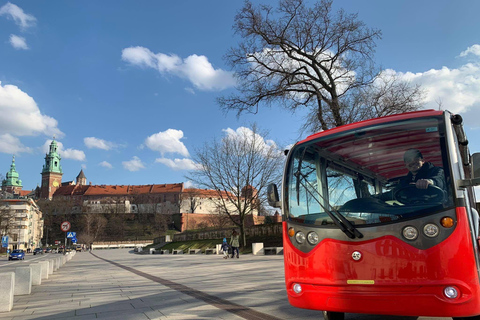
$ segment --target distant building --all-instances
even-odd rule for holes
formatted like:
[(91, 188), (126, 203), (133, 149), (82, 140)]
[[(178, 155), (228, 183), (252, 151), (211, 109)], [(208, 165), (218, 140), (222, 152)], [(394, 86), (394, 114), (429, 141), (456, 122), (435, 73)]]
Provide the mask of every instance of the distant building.
[[(15, 157), (13, 157), (11, 167), (2, 183), (3, 198), (24, 198), (28, 197), (36, 199), (61, 200), (72, 200), (73, 206), (71, 213), (77, 214), (84, 213), (95, 213), (158, 214), (181, 215), (176, 219), (175, 227), (179, 230), (189, 229), (202, 224), (211, 224), (211, 216), (224, 213), (219, 204), (220, 196), (216, 190), (193, 189), (184, 189), (184, 183), (140, 185), (97, 185), (87, 184), (87, 178), (82, 168), (74, 181), (62, 181), (63, 173), (61, 163), (61, 158), (58, 152), (58, 145), (54, 138), (49, 147), (49, 151), (45, 156), (45, 161), (41, 173), (42, 177), (41, 186), (32, 191), (22, 190), (22, 184), (15, 167)], [(257, 190), (250, 186), (246, 186), (241, 191), (242, 202), (252, 208), (251, 212), (253, 224), (261, 223), (263, 217), (258, 217), (260, 207), (256, 199)], [(235, 207), (230, 203), (227, 207), (230, 212), (235, 212)], [(183, 220), (191, 222), (184, 225)], [(189, 217), (195, 213), (195, 218)], [(226, 196), (229, 192), (224, 192)], [(196, 219), (198, 223), (193, 223)]]
[(40, 242), (43, 236), (43, 222), (44, 224), (42, 213), (33, 199), (0, 199), (0, 228), (2, 235), (9, 235), (9, 249), (31, 249), (40, 246)]
[(160, 213), (171, 214), (180, 212), (180, 197), (183, 191), (183, 183), (177, 183), (175, 184), (162, 184), (127, 186), (128, 185), (81, 185), (81, 184), (61, 186), (53, 195), (53, 199), (63, 199), (72, 200), (75, 205), (73, 213)]

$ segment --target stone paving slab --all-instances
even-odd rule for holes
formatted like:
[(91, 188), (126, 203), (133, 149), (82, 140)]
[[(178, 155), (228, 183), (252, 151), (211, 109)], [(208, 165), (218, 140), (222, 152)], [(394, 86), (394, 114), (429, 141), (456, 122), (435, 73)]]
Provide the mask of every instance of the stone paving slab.
[[(78, 320), (102, 319), (141, 320), (193, 320), (198, 319), (219, 320), (233, 320), (244, 319), (236, 313), (232, 313), (217, 305), (215, 301), (209, 303), (163, 284), (136, 274), (100, 259), (86, 252), (81, 252), (47, 279), (43, 280), (41, 286), (33, 286), (31, 295), (15, 297), (12, 312), (0, 313), (0, 319), (28, 320), (26, 319), (57, 320), (69, 319)], [(264, 314), (274, 316), (278, 319), (298, 320), (303, 319), (322, 319), (321, 312), (293, 308), (288, 303), (283, 281), (283, 256), (261, 256), (245, 255), (238, 259), (224, 259), (220, 256), (212, 255), (136, 255), (131, 251), (125, 249), (93, 251), (98, 257), (110, 260), (143, 273), (181, 285), (185, 288), (227, 301)], [(413, 317), (393, 317), (347, 314), (346, 320), (411, 320)], [(431, 318), (421, 317), (420, 320), (449, 320), (452, 318)]]

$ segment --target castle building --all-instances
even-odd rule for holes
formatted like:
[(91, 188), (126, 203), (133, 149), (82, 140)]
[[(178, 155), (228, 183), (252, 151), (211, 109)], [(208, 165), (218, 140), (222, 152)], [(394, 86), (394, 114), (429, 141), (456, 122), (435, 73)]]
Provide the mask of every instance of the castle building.
[(42, 177), (40, 192), (40, 198), (47, 199), (52, 199), (54, 192), (60, 187), (62, 180), (63, 173), (62, 168), (60, 162), (61, 158), (58, 152), (58, 147), (57, 143), (54, 138), (50, 145), (49, 152), (45, 157), (45, 162), (41, 173)]

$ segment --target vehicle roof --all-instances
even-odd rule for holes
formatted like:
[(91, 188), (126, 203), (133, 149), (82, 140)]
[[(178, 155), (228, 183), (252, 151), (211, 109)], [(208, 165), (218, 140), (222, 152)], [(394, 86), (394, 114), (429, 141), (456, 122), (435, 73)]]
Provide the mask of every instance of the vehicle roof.
[[(403, 155), (406, 150), (413, 148), (420, 150), (425, 160), (439, 166), (443, 166), (439, 141), (439, 130), (429, 130), (424, 125), (429, 123), (428, 118), (432, 118), (432, 128), (436, 118), (443, 115), (445, 111), (424, 110), (368, 120), (331, 129), (314, 134), (299, 143), (303, 143), (324, 137), (330, 137), (326, 139), (321, 139), (314, 143), (321, 151), (335, 156), (340, 160), (346, 163), (350, 163), (371, 173), (375, 173), (381, 179), (388, 180), (403, 176), (407, 173), (403, 160)], [(352, 130), (383, 124), (418, 118), (425, 118), (425, 122), (413, 123), (399, 131), (382, 130), (380, 126), (375, 129), (362, 131), (361, 135), (347, 134)]]

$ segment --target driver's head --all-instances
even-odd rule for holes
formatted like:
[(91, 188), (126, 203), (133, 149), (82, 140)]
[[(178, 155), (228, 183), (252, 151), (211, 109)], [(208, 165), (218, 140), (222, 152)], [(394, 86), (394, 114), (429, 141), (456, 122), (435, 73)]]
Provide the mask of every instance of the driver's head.
[(412, 174), (416, 174), (424, 164), (424, 160), (422, 155), (420, 151), (417, 149), (408, 149), (404, 154), (404, 162), (406, 167)]

